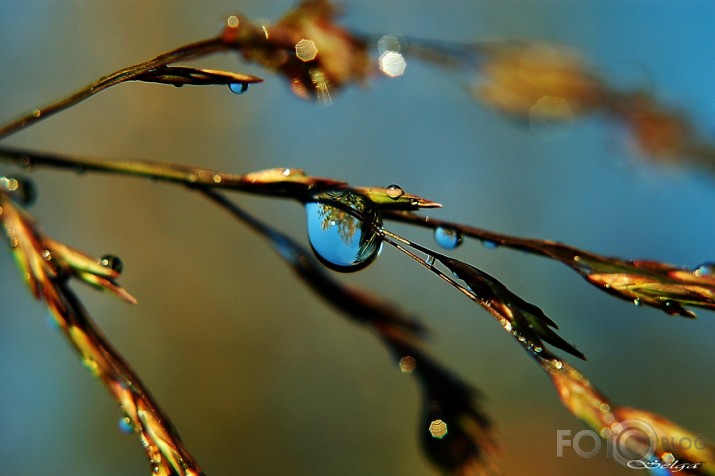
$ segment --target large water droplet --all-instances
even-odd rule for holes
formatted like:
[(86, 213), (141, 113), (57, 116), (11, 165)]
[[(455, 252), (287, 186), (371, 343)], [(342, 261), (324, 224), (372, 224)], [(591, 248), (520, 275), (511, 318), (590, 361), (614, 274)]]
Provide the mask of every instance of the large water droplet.
[(434, 238), (437, 244), (443, 248), (448, 249), (453, 249), (457, 247), (461, 244), (463, 240), (462, 235), (459, 231), (453, 228), (441, 226), (434, 229)]
[(231, 92), (235, 94), (242, 94), (246, 92), (248, 90), (249, 84), (244, 82), (238, 82), (234, 83), (230, 83), (228, 86)]
[(118, 257), (110, 254), (107, 254), (102, 256), (99, 260), (99, 264), (103, 266), (111, 269), (117, 273), (121, 274), (123, 270), (123, 264), (122, 260)]
[[(371, 263), (380, 252), (382, 243), (376, 228), (381, 226), (382, 222), (380, 211), (373, 203), (361, 195), (348, 191), (331, 191), (320, 193), (313, 198), (317, 201), (305, 203), (308, 236), (313, 251), (323, 264), (336, 271), (347, 272), (359, 270)], [(330, 202), (334, 203), (339, 206), (332, 206)], [(349, 210), (355, 211), (355, 216)]]

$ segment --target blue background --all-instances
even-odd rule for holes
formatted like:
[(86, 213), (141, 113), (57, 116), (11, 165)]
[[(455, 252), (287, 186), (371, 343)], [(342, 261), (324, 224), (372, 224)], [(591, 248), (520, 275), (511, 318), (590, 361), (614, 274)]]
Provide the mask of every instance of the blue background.
[[(33, 212), (49, 235), (94, 255), (116, 253), (126, 262), (122, 283), (141, 302), (135, 308), (85, 288), (78, 289), (100, 326), (135, 367), (174, 422), (207, 474), (392, 475), (433, 474), (418, 451), (416, 434), (418, 398), (414, 380), (400, 373), (373, 336), (347, 321), (307, 291), (262, 240), (215, 208), (182, 188), (141, 180), (39, 169), (32, 175), (41, 193)], [(620, 126), (595, 117), (575, 122), (554, 140), (545, 140), (526, 126), (487, 109), (469, 98), (465, 78), (409, 60), (405, 76), (395, 79), (380, 78), (336, 96), (332, 107), (319, 107), (293, 97), (283, 80), (226, 54), (193, 63), (263, 75), (267, 81), (238, 97), (221, 88), (176, 88), (137, 84), (122, 85), (6, 140), (6, 144), (105, 158), (144, 158), (198, 165), (236, 173), (285, 166), (366, 186), (398, 183), (406, 190), (445, 204), (436, 216), (516, 235), (554, 239), (607, 255), (654, 259), (690, 266), (715, 259), (715, 176), (687, 166), (657, 166), (632, 151)], [(714, 132), (715, 4), (710, 1), (391, 1), (346, 1), (344, 23), (358, 30), (457, 41), (517, 37), (565, 43), (580, 49), (601, 74), (622, 87), (648, 87), (666, 104), (684, 110), (706, 138)], [(613, 300), (556, 263), (468, 242), (454, 254), (495, 275), (521, 296), (543, 308), (561, 326), (561, 335), (587, 353), (589, 362), (572, 362), (617, 403), (655, 411), (696, 432), (715, 438), (712, 398), (715, 316), (702, 310), (699, 320), (689, 321)], [(145, 475), (149, 469), (138, 441), (116, 429), (120, 411), (58, 333), (46, 325), (46, 311), (24, 289), (9, 253), (0, 251), (0, 423), (0, 458), (4, 474)], [(65, 95), (107, 73), (181, 45), (214, 35), (223, 16), (240, 10), (252, 18), (277, 19), (291, 2), (165, 1), (4, 1), (0, 1), (0, 121), (4, 122)], [(486, 313), (388, 247), (370, 268), (344, 279), (373, 288), (418, 315), (434, 330), (430, 347), (440, 359), (482, 390), (502, 447), (500, 459), (505, 474), (631, 474), (601, 453), (593, 459), (556, 458), (556, 429), (583, 429), (560, 404), (548, 379)], [(245, 207), (299, 239), (305, 240), (304, 212), (298, 205), (271, 199), (236, 196)], [(429, 232), (391, 224), (390, 229), (432, 246)], [(2, 163), (0, 173), (17, 173), (17, 169)]]

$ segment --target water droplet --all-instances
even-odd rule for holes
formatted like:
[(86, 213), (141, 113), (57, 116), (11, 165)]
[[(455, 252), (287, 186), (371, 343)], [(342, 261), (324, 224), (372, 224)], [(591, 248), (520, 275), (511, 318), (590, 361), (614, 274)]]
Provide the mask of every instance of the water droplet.
[(461, 233), (457, 230), (453, 228), (449, 227), (439, 226), (434, 231), (434, 238), (437, 244), (443, 248), (448, 249), (454, 249), (460, 245), (463, 241)]
[(534, 352), (538, 353), (542, 352), (543, 348), (539, 346), (534, 347)]
[(435, 256), (431, 255), (427, 255), (425, 259), (426, 264), (430, 265), (428, 266), (433, 266), (435, 262)]
[(633, 299), (633, 304), (637, 306), (640, 306), (641, 304), (641, 300), (640, 298), (637, 298)]
[(405, 356), (400, 359), (399, 366), (400, 370), (404, 373), (412, 373), (415, 369), (417, 364), (415, 358), (411, 356)]
[(509, 322), (505, 322), (503, 326), (507, 332), (511, 332), (512, 330), (512, 324)]
[(40, 109), (35, 109), (32, 111), (32, 115), (37, 118), (41, 117), (42, 113)]
[(556, 369), (562, 369), (563, 365), (563, 362), (557, 359), (553, 359), (551, 362)]
[(386, 194), (389, 198), (393, 199), (397, 199), (398, 198), (404, 194), (404, 191), (399, 185), (393, 184), (386, 186)]
[(44, 249), (41, 253), (42, 258), (46, 261), (50, 261), (52, 259), (52, 255), (50, 250), (46, 249)]
[(9, 236), (9, 243), (11, 248), (17, 248), (19, 245), (19, 241), (17, 237), (15, 236)]
[[(382, 242), (376, 229), (383, 224), (379, 209), (370, 201), (361, 195), (348, 191), (327, 191), (314, 196), (315, 201), (306, 203), (307, 228), (309, 241), (315, 254), (325, 265), (334, 270), (344, 272), (356, 271), (370, 264), (381, 251)], [(353, 215), (349, 210), (354, 211), (358, 216)], [(330, 206), (331, 202), (340, 206)]]
[(499, 243), (495, 241), (489, 240), (482, 240), (482, 244), (484, 248), (490, 249), (494, 249), (498, 247), (499, 247)]
[(440, 419), (435, 420), (431, 421), (429, 427), (429, 431), (433, 438), (441, 439), (448, 434), (448, 430), (447, 425), (444, 421)]
[(135, 432), (135, 427), (130, 417), (126, 416), (119, 419), (118, 424), (119, 428), (123, 433), (130, 434)]
[(28, 171), (33, 169), (35, 164), (33, 162), (32, 158), (26, 155), (22, 157), (21, 162), (23, 167)]
[(215, 174), (211, 176), (214, 183), (221, 183), (222, 181), (223, 180), (221, 175), (219, 174)]
[(234, 83), (230, 83), (228, 86), (231, 92), (235, 94), (242, 94), (246, 92), (248, 90), (249, 84), (245, 82), (238, 82)]
[(151, 463), (152, 469), (152, 473), (157, 474), (159, 473), (161, 469), (159, 463), (153, 462)]
[(32, 180), (22, 177), (0, 177), (0, 189), (6, 191), (14, 201), (24, 206), (28, 206), (35, 202), (37, 195), (36, 188)]
[(99, 260), (99, 264), (103, 266), (111, 269), (117, 273), (121, 274), (123, 270), (123, 264), (122, 260), (118, 257), (110, 254), (107, 254), (102, 256)]
[(709, 277), (713, 277), (715, 274), (715, 263), (711, 262), (707, 262), (698, 266), (693, 272), (694, 275), (700, 277), (706, 276)]

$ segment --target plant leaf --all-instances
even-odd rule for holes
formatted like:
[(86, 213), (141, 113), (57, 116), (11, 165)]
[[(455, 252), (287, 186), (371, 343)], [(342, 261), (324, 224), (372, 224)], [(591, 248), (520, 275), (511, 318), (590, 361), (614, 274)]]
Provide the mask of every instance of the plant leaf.
[(575, 356), (585, 360), (585, 355), (554, 332), (558, 327), (540, 308), (524, 300), (512, 292), (495, 278), (473, 266), (450, 257), (435, 253), (434, 256), (451, 271), (466, 283), (470, 291), (478, 298), (478, 302), (487, 310), (495, 316), (512, 335), (522, 342), (526, 341), (527, 348), (531, 351), (539, 353), (543, 351), (543, 344), (542, 340)]

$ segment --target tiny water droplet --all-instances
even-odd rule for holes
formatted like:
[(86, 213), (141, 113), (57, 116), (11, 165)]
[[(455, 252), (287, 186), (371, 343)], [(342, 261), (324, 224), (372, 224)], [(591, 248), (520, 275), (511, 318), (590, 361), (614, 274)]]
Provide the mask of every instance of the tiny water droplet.
[(542, 352), (543, 348), (539, 346), (535, 346), (537, 347), (534, 347), (534, 352), (538, 353)]
[(222, 176), (219, 174), (215, 174), (213, 175), (212, 176), (212, 181), (217, 184), (222, 182)]
[(693, 272), (694, 275), (700, 277), (706, 276), (711, 277), (715, 275), (715, 263), (711, 262), (706, 262), (698, 266)]
[(35, 109), (32, 111), (32, 115), (37, 118), (41, 117), (42, 113), (40, 109)]
[[(376, 229), (383, 224), (379, 208), (373, 203), (361, 195), (348, 191), (339, 190), (319, 193), (314, 197), (315, 201), (306, 203), (305, 207), (306, 211), (308, 237), (313, 251), (323, 264), (334, 270), (344, 272), (356, 271), (369, 265), (378, 255), (382, 247), (382, 241)], [(330, 201), (341, 206), (331, 206)], [(352, 214), (347, 210), (353, 210), (357, 215)]]
[(444, 421), (440, 419), (435, 420), (431, 421), (429, 427), (429, 431), (433, 438), (441, 439), (448, 434), (448, 430), (447, 425)]
[(499, 243), (495, 241), (489, 240), (482, 240), (482, 244), (484, 248), (490, 249), (494, 249), (499, 247)]
[(123, 433), (130, 434), (135, 432), (135, 427), (130, 417), (126, 416), (119, 419), (118, 424), (119, 428)]
[(554, 359), (553, 358), (552, 363), (556, 369), (562, 369), (563, 365), (563, 362), (557, 359)]
[(28, 171), (33, 169), (34, 165), (33, 160), (28, 155), (22, 157), (21, 162), (23, 167)]
[(640, 298), (637, 298), (633, 299), (633, 304), (637, 306), (640, 306), (641, 304), (641, 300)]
[(461, 244), (463, 240), (462, 235), (459, 231), (451, 227), (439, 226), (434, 231), (434, 238), (436, 243), (443, 248), (448, 249), (453, 249), (457, 248)]
[(41, 253), (42, 258), (46, 261), (48, 261), (52, 260), (52, 255), (50, 250), (46, 249), (44, 249)]
[(399, 185), (393, 184), (386, 186), (386, 195), (393, 200), (398, 198), (404, 194), (404, 191)]
[(27, 178), (21, 177), (4, 177), (0, 177), (0, 188), (8, 193), (13, 200), (23, 206), (28, 206), (33, 204), (37, 196), (36, 188), (33, 181)]
[(19, 241), (17, 237), (13, 236), (9, 236), (9, 243), (11, 248), (17, 248), (19, 245)]
[(427, 255), (425, 259), (426, 264), (430, 265), (428, 266), (433, 266), (435, 262), (435, 256), (431, 255)]
[(242, 94), (246, 92), (248, 90), (249, 84), (244, 82), (239, 82), (235, 83), (230, 83), (228, 86), (231, 92), (235, 94)]
[(399, 363), (399, 367), (402, 373), (411, 373), (415, 370), (417, 363), (414, 357), (408, 355), (401, 358)]
[(160, 472), (160, 467), (159, 463), (152, 462), (154, 463), (150, 464), (152, 465), (152, 473), (157, 474)]
[(118, 257), (110, 254), (107, 254), (102, 256), (99, 260), (99, 264), (103, 266), (111, 269), (117, 273), (121, 274), (123, 270), (123, 264), (122, 260)]
[(512, 330), (512, 324), (509, 322), (505, 322), (504, 325), (504, 327), (507, 332), (511, 332)]

